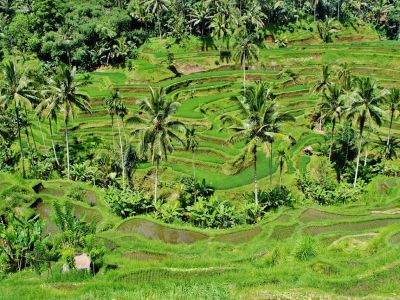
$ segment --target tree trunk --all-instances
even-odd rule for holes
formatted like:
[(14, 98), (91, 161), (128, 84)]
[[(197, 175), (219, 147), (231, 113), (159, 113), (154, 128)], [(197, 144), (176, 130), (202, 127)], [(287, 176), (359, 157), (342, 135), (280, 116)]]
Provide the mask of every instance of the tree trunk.
[(117, 120), (119, 135), (120, 148), (121, 164), (122, 170), (123, 184), (125, 187), (125, 165), (124, 158), (123, 147), (121, 131), (120, 124), (119, 120), (117, 118)]
[(333, 143), (334, 145), (334, 134), (335, 130), (336, 120), (334, 119), (332, 123), (331, 138), (330, 150), (329, 155), (329, 160), (332, 161)]
[(337, 14), (337, 20), (340, 21), (340, 8), (341, 0), (338, 0), (338, 4), (337, 11), (338, 9)]
[(161, 41), (162, 38), (161, 29), (160, 14), (158, 11), (157, 17), (158, 21), (159, 33), (159, 38)]
[(55, 146), (53, 134), (52, 125), (51, 119), (49, 117), (49, 126), (51, 138), (52, 147), (55, 159), (58, 166), (60, 166), (60, 164), (58, 160), (56, 151)]
[(280, 189), (282, 185), (282, 181), (283, 165), (283, 159), (280, 159), (280, 165), (279, 163), (280, 169), (279, 183), (279, 187)]
[(66, 142), (67, 160), (67, 179), (70, 180), (70, 161), (69, 144), (68, 126), (68, 116), (65, 120), (65, 134)]
[(194, 156), (195, 154), (193, 150), (192, 152), (192, 161), (193, 175), (194, 179), (196, 179), (196, 175), (195, 164)]
[[(29, 131), (31, 135), (35, 151), (37, 152), (37, 147), (35, 139), (31, 125), (30, 126), (29, 121), (28, 123)], [(28, 114), (26, 106), (24, 104), (25, 117), (26, 115), (27, 121), (28, 119)]]
[(254, 188), (255, 202), (258, 206), (258, 187), (257, 170), (257, 149), (258, 148), (254, 147), (253, 152), (253, 172), (254, 184)]
[(112, 131), (113, 145), (113, 151), (116, 152), (115, 136), (114, 133), (114, 119), (112, 115), (111, 118)]
[(394, 115), (394, 111), (392, 108), (391, 113), (391, 117), (389, 127), (389, 129), (387, 141), (387, 148), (389, 147), (390, 143), (391, 133), (393, 122)]
[(369, 149), (368, 145), (370, 133), (370, 130), (368, 130), (367, 136), (365, 141), (366, 143), (366, 149), (364, 161), (364, 168), (367, 164), (368, 152), (369, 152), (368, 149), (369, 151), (368, 147)]
[(357, 157), (356, 168), (354, 182), (353, 184), (355, 188), (356, 187), (358, 175), (359, 167), (360, 163), (361, 147), (362, 149), (363, 139), (362, 137), (363, 133), (363, 126), (360, 126), (360, 130), (359, 147)]
[(37, 121), (39, 128), (42, 138), (43, 144), (47, 151), (48, 151), (44, 135), (42, 128), (40, 119), (38, 118), (37, 117)]
[(272, 168), (273, 152), (272, 146), (273, 148), (273, 142), (271, 142), (270, 145), (270, 189), (272, 192), (272, 177), (273, 173)]
[(26, 176), (26, 173), (24, 159), (24, 155), (22, 143), (21, 134), (19, 115), (19, 111), (17, 106), (15, 102), (15, 109), (17, 121), (17, 127), (19, 143), (21, 157), (22, 163), (23, 178), (27, 177)]
[(158, 204), (157, 203), (157, 199), (158, 185), (158, 172), (159, 162), (159, 158), (157, 158), (156, 161), (156, 168), (154, 184), (154, 205)]

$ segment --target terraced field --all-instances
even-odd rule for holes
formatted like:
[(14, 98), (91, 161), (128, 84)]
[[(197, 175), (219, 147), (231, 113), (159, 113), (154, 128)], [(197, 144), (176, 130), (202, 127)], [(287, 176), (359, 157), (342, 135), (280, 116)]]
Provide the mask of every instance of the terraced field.
[[(239, 191), (251, 190), (251, 169), (236, 170), (229, 166), (240, 153), (243, 145), (230, 145), (226, 143), (229, 133), (220, 130), (221, 124), (218, 117), (223, 113), (234, 113), (239, 108), (228, 98), (238, 94), (242, 86), (242, 70), (232, 62), (221, 64), (217, 50), (200, 52), (196, 47), (183, 49), (173, 45), (170, 50), (163, 50), (159, 42), (145, 44), (140, 51), (140, 60), (135, 60), (133, 70), (108, 69), (100, 70), (90, 74), (91, 84), (83, 90), (90, 95), (93, 113), (79, 115), (73, 122), (72, 136), (82, 140), (101, 137), (107, 143), (112, 143), (113, 133), (111, 129), (110, 120), (103, 106), (103, 101), (111, 87), (118, 88), (129, 109), (129, 116), (135, 115), (137, 111), (136, 101), (148, 95), (149, 86), (160, 86), (169, 90), (171, 95), (177, 97), (181, 105), (175, 117), (196, 128), (199, 136), (200, 147), (194, 156), (197, 176), (201, 178), (206, 178), (219, 192), (233, 197)], [(282, 129), (297, 139), (297, 143), (290, 151), (291, 161), (285, 181), (290, 184), (297, 169), (304, 169), (310, 159), (302, 153), (305, 146), (313, 146), (318, 149), (318, 144), (324, 141), (324, 135), (306, 128), (309, 123), (306, 115), (316, 104), (318, 97), (310, 93), (310, 88), (320, 76), (322, 64), (329, 64), (332, 68), (348, 62), (354, 75), (371, 76), (381, 82), (382, 86), (389, 87), (400, 85), (400, 42), (384, 42), (366, 41), (336, 43), (329, 45), (315, 45), (295, 43), (285, 49), (273, 49), (269, 48), (261, 50), (259, 62), (251, 66), (246, 74), (249, 85), (256, 80), (263, 80), (276, 83), (280, 110), (291, 112), (296, 118), (296, 125), (286, 124)], [(192, 154), (178, 148), (163, 165), (162, 180), (165, 185), (184, 175), (191, 175)], [(277, 180), (277, 168), (275, 162), (271, 171), (266, 156), (262, 151), (258, 155), (260, 167), (258, 173), (262, 186), (267, 184), (266, 178), (272, 172)], [(37, 142), (49, 146), (50, 142), (46, 126), (42, 124), (43, 137), (39, 131), (39, 124), (35, 124), (35, 133)], [(135, 180), (141, 180), (146, 175), (151, 174), (151, 164), (142, 164), (135, 175)], [(174, 53), (174, 64), (180, 74), (178, 76), (170, 71), (166, 62), (168, 51)], [(289, 78), (279, 78), (279, 73), (285, 68), (294, 71), (298, 78), (294, 81)], [(137, 145), (138, 141), (129, 135), (135, 126), (127, 124), (126, 132), (132, 144)], [(59, 124), (57, 142), (63, 145), (62, 124)], [(383, 127), (377, 129), (377, 134), (386, 134), (388, 125), (386, 121)], [(394, 125), (394, 135), (400, 135), (400, 124), (397, 120)], [(168, 193), (168, 188), (163, 189)]]
[[(108, 297), (115, 299), (175, 299), (188, 293), (195, 299), (343, 299), (354, 296), (368, 296), (367, 299), (398, 299), (400, 291), (397, 283), (400, 265), (398, 253), (400, 242), (400, 182), (398, 178), (376, 177), (366, 189), (374, 192), (366, 195), (361, 202), (356, 204), (326, 207), (312, 205), (307, 207), (285, 208), (269, 213), (263, 221), (256, 225), (227, 230), (198, 229), (184, 224), (166, 225), (158, 222), (148, 216), (120, 220), (111, 213), (103, 199), (103, 190), (80, 184), (87, 191), (83, 201), (71, 201), (77, 215), (97, 218), (99, 225), (98, 239), (103, 241), (108, 250), (103, 270), (92, 279), (60, 277), (48, 274), (36, 275), (30, 272), (24, 272), (13, 275), (1, 281), (2, 297), (13, 299), (28, 294), (39, 297), (46, 295), (47, 300), (62, 297), (66, 299), (98, 299)], [(22, 180), (13, 176), (0, 173), (0, 197), (6, 201), (12, 201), (10, 190), (16, 198), (22, 193), (25, 201), (13, 209), (16, 214), (38, 214), (45, 223), (46, 232), (53, 232), (57, 230), (52, 221), (52, 202), (66, 200), (66, 194), (78, 184), (65, 181), (54, 181), (42, 182), (43, 186), (36, 194), (31, 187), (39, 182)], [(311, 234), (316, 252), (315, 257), (304, 261), (298, 259), (296, 254), (307, 234)], [(15, 282), (21, 282), (20, 288), (15, 290)], [(385, 190), (378, 188), (386, 184)]]

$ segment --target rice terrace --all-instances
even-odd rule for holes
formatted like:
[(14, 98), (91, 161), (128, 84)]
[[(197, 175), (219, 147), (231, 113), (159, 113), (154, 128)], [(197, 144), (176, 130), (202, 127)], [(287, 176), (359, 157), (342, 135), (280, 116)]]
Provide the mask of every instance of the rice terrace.
[(400, 0), (282, 0), (143, 0), (62, 1), (58, 0), (0, 0), (0, 299), (400, 299)]

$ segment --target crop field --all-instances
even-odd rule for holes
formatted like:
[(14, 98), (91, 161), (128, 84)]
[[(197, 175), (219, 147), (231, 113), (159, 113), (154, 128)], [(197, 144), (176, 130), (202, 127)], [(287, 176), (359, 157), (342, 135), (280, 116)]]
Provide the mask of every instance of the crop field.
[[(0, 283), (0, 299), (262, 299), (400, 299), (400, 178), (378, 175), (369, 182), (360, 201), (321, 207), (310, 200), (294, 203), (294, 207), (282, 207), (267, 212), (264, 218), (255, 225), (242, 225), (229, 229), (203, 229), (182, 221), (166, 224), (146, 214), (123, 219), (114, 214), (105, 198), (106, 190), (86, 183), (63, 180), (33, 180), (0, 171), (0, 209), (12, 206), (12, 213), (21, 217), (38, 216), (44, 223), (44, 234), (56, 234), (60, 232), (54, 221), (53, 203), (70, 202), (76, 216), (97, 223), (96, 239), (106, 247), (103, 266), (95, 276), (82, 272), (61, 273), (61, 261), (49, 263), (49, 269), (41, 274), (23, 270), (3, 277)], [(253, 190), (253, 170), (250, 164), (238, 170), (232, 163), (242, 154), (244, 143), (227, 143), (231, 133), (224, 129), (220, 118), (222, 114), (238, 115), (240, 107), (230, 98), (239, 95), (243, 87), (243, 70), (232, 61), (221, 62), (219, 52), (213, 48), (202, 52), (200, 41), (190, 40), (185, 48), (154, 38), (139, 48), (139, 58), (132, 61), (132, 68), (103, 67), (93, 72), (79, 75), (79, 80), (89, 79), (90, 83), (80, 90), (90, 96), (92, 114), (78, 113), (70, 124), (70, 136), (73, 153), (89, 149), (99, 141), (111, 147), (119, 137), (117, 128), (112, 129), (111, 121), (103, 102), (112, 89), (118, 89), (129, 110), (125, 120), (140, 114), (137, 101), (150, 95), (149, 87), (162, 87), (181, 104), (173, 117), (196, 129), (200, 147), (193, 153), (178, 146), (160, 165), (160, 191), (162, 198), (167, 200), (177, 196), (177, 182), (180, 177), (192, 176), (194, 164), (197, 179), (204, 179), (215, 188), (216, 195), (238, 203)], [(283, 175), (283, 185), (293, 187), (298, 173), (305, 171), (311, 159), (303, 150), (310, 146), (317, 152), (329, 141), (326, 133), (310, 128), (310, 116), (320, 97), (312, 92), (312, 87), (321, 78), (322, 66), (329, 65), (334, 72), (342, 64), (348, 63), (353, 75), (371, 77), (387, 88), (400, 86), (400, 41), (379, 41), (365, 29), (363, 34), (350, 31), (336, 38), (335, 43), (320, 45), (314, 35), (302, 34), (291, 37), (287, 48), (268, 47), (260, 49), (259, 61), (251, 64), (246, 72), (247, 87), (259, 80), (274, 83), (279, 111), (292, 113), (297, 122), (283, 124), (282, 131), (292, 136), (296, 142), (288, 149), (289, 159)], [(276, 185), (279, 181), (279, 162), (275, 160), (270, 168), (268, 152), (258, 151), (257, 157), (260, 190), (268, 189), (270, 173)], [(152, 192), (154, 166), (149, 162), (141, 162), (134, 174), (133, 183), (148, 192)], [(51, 143), (49, 130), (45, 123), (32, 122), (33, 132), (39, 150), (49, 151)], [(123, 135), (134, 147), (140, 143), (132, 133), (139, 125), (127, 123), (122, 129)], [(374, 128), (370, 140), (387, 136), (389, 125), (386, 118), (382, 126)], [(64, 125), (60, 118), (54, 136), (57, 144), (64, 146)], [(85, 191), (82, 201), (74, 201), (68, 196), (77, 186)], [(393, 124), (392, 135), (400, 138), (400, 123), (398, 118)], [(292, 70), (296, 78), (283, 75), (285, 70)], [(276, 141), (273, 151), (274, 155), (282, 142)], [(172, 52), (175, 72), (170, 70)]]
[[(31, 272), (19, 272), (2, 281), (2, 297), (9, 299), (37, 299), (44, 296), (48, 299), (96, 299), (101, 298), (124, 299), (184, 299), (188, 292), (193, 299), (343, 299), (350, 297), (370, 296), (366, 299), (396, 299), (400, 292), (398, 284), (400, 263), (398, 253), (400, 229), (400, 180), (377, 177), (366, 188), (375, 192), (366, 194), (361, 203), (327, 207), (313, 205), (284, 208), (269, 213), (263, 221), (253, 226), (245, 226), (228, 230), (198, 229), (188, 225), (165, 225), (147, 217), (134, 217), (122, 221), (110, 213), (104, 200), (104, 191), (84, 184), (79, 184), (86, 191), (84, 201), (71, 201), (77, 215), (89, 219), (96, 218), (99, 228), (97, 236), (107, 248), (104, 270), (91, 279), (81, 274), (60, 277), (58, 264), (54, 264), (50, 271), (37, 275)], [(7, 201), (14, 201), (23, 194), (24, 202), (13, 210), (18, 215), (39, 215), (44, 222), (46, 231), (54, 233), (58, 230), (52, 220), (52, 202), (67, 200), (66, 194), (77, 185), (66, 181), (45, 181), (41, 190), (36, 193), (31, 188), (39, 181), (28, 181), (0, 173), (1, 182), (0, 195)], [(311, 239), (311, 249), (303, 244)], [(312, 256), (302, 260), (301, 254)], [(14, 285), (21, 283), (20, 288), (14, 290)]]
[[(161, 181), (164, 187), (163, 191), (167, 197), (174, 188), (169, 183), (180, 177), (192, 175), (192, 158), (196, 167), (196, 176), (200, 179), (204, 178), (221, 194), (234, 198), (241, 192), (251, 190), (252, 176), (251, 166), (240, 170), (233, 168), (232, 163), (240, 154), (244, 144), (231, 145), (227, 141), (231, 132), (220, 130), (223, 126), (219, 118), (223, 113), (236, 114), (239, 108), (230, 98), (238, 95), (242, 88), (243, 74), (241, 68), (232, 62), (220, 63), (218, 50), (200, 52), (200, 45), (193, 42), (185, 50), (174, 44), (170, 50), (164, 50), (167, 42), (155, 40), (143, 46), (140, 50), (140, 59), (134, 61), (132, 72), (121, 69), (103, 69), (89, 74), (91, 84), (83, 89), (91, 97), (92, 114), (80, 114), (73, 121), (71, 136), (81, 143), (90, 139), (101, 138), (103, 142), (112, 144), (113, 138), (117, 139), (118, 132), (116, 128), (112, 132), (110, 119), (104, 106), (104, 98), (108, 96), (111, 88), (118, 88), (129, 110), (128, 118), (138, 114), (137, 100), (149, 96), (149, 87), (163, 87), (170, 91), (171, 97), (175, 97), (181, 104), (174, 117), (182, 121), (189, 127), (194, 126), (198, 134), (199, 148), (194, 155), (178, 146), (167, 162), (162, 163)], [(387, 88), (397, 86), (400, 82), (400, 51), (399, 42), (391, 41), (359, 41), (337, 43), (326, 45), (315, 45), (294, 43), (286, 49), (261, 49), (259, 61), (251, 66), (247, 72), (247, 84), (251, 86), (257, 79), (276, 84), (277, 103), (280, 111), (289, 112), (297, 118), (295, 123), (284, 124), (282, 131), (295, 137), (296, 143), (289, 151), (290, 161), (284, 180), (290, 185), (297, 170), (304, 170), (310, 159), (303, 152), (304, 148), (310, 146), (316, 149), (326, 142), (324, 135), (309, 128), (310, 120), (307, 116), (316, 105), (319, 97), (311, 93), (311, 88), (320, 77), (322, 65), (327, 64), (334, 70), (341, 64), (348, 63), (354, 75), (371, 77), (379, 81), (381, 85)], [(261, 181), (261, 186), (266, 186), (269, 174), (273, 172), (274, 182), (278, 176), (277, 164), (273, 163), (272, 171), (267, 160), (269, 156), (259, 152), (258, 159), (260, 167), (257, 174)], [(36, 123), (35, 137), (38, 143), (50, 145), (48, 129), (42, 125), (43, 137)], [(146, 175), (152, 175), (152, 164), (142, 163), (135, 174), (135, 180), (140, 180)], [(136, 125), (127, 124), (124, 132), (134, 147), (140, 142), (131, 135)], [(168, 51), (174, 53), (174, 64), (179, 72), (178, 76), (169, 70), (167, 60)], [(387, 135), (388, 122), (381, 127), (376, 127), (372, 137)], [(63, 123), (59, 122), (57, 142), (63, 145)], [(292, 70), (296, 75), (295, 79), (279, 75), (282, 70)], [(400, 132), (400, 124), (396, 120), (393, 125), (393, 135), (398, 136)], [(279, 141), (274, 149), (279, 148)]]

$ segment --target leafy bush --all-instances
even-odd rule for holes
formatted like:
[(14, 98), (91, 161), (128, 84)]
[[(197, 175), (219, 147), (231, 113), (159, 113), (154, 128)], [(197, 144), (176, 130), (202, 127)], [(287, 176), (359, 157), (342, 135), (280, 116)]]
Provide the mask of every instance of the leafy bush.
[(199, 198), (207, 199), (213, 195), (215, 190), (212, 186), (208, 185), (204, 179), (200, 182), (196, 181), (195, 177), (184, 177), (179, 180), (180, 186), (180, 191), (178, 199), (182, 208), (185, 208), (194, 204)]
[(265, 211), (263, 207), (255, 203), (253, 199), (252, 199), (247, 202), (244, 203), (241, 208), (242, 217), (246, 224), (254, 224), (260, 221), (265, 214)]
[(166, 223), (172, 223), (181, 220), (183, 217), (182, 213), (182, 209), (180, 207), (178, 202), (166, 202), (168, 203), (159, 204), (156, 208), (155, 212), (155, 216), (156, 218), (161, 220)]
[(310, 236), (305, 236), (300, 242), (297, 246), (295, 250), (295, 258), (301, 261), (306, 261), (318, 255), (318, 253), (315, 240)]
[(136, 215), (150, 213), (155, 209), (151, 198), (143, 195), (137, 192), (134, 192), (128, 189), (120, 190), (113, 188), (108, 189), (106, 194), (105, 199), (109, 204), (112, 211), (119, 216), (125, 218)]
[(259, 194), (259, 204), (263, 207), (264, 211), (268, 211), (272, 209), (275, 209), (281, 206), (288, 206), (292, 207), (294, 203), (295, 200), (290, 191), (286, 186), (282, 186), (280, 187), (276, 187), (274, 188), (270, 191), (261, 191)]
[(241, 215), (233, 204), (229, 201), (221, 200), (217, 197), (213, 196), (208, 201), (202, 199), (197, 202), (192, 206), (188, 207), (188, 220), (195, 225), (200, 227), (221, 228), (230, 228), (243, 223), (243, 218), (242, 220)]

